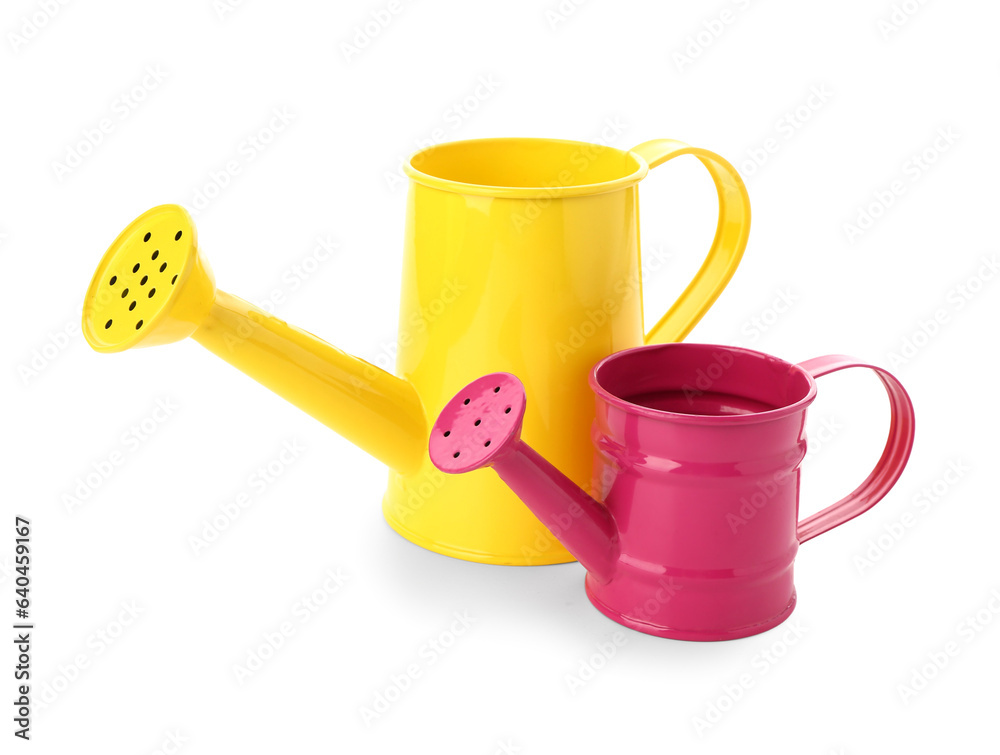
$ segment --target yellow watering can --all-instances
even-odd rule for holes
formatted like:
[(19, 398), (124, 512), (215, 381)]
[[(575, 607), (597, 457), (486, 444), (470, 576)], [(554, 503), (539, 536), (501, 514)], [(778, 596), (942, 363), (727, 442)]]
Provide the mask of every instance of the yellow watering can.
[[(440, 144), (414, 154), (404, 169), (410, 177), (396, 374), (389, 374), (217, 288), (210, 268), (200, 253), (192, 220), (182, 207), (167, 204), (148, 211), (123, 230), (104, 256), (88, 289), (82, 327), (89, 345), (103, 353), (191, 338), (387, 464), (392, 472), (382, 509), (389, 524), (413, 543), (449, 556), (495, 564), (548, 564), (574, 560), (568, 552), (499, 479), (485, 471), (446, 477), (431, 464), (426, 448), (431, 423), (458, 387), (488, 371), (519, 374), (531, 399), (523, 424), (538, 450), (580, 485), (590, 482), (590, 428), (594, 410), (586, 376), (593, 365), (611, 353), (642, 344), (683, 340), (728, 283), (745, 249), (751, 212), (745, 186), (732, 165), (713, 153), (670, 140), (652, 140), (627, 151), (587, 143), (541, 139), (484, 139)], [(710, 172), (719, 193), (719, 221), (709, 254), (693, 280), (666, 314), (647, 334), (643, 328), (637, 186), (649, 169), (685, 153), (696, 156)]]

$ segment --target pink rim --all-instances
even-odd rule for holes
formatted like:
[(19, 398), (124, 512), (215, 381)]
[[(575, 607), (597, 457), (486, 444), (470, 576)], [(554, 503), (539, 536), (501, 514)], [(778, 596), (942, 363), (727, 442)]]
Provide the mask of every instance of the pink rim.
[[(676, 422), (704, 425), (709, 424), (749, 424), (774, 420), (793, 414), (809, 404), (815, 399), (817, 392), (815, 379), (806, 370), (799, 366), (765, 353), (744, 348), (709, 344), (670, 343), (640, 346), (618, 352), (602, 359), (590, 372), (588, 381), (592, 390), (601, 400), (630, 414), (656, 419), (669, 419)], [(633, 359), (640, 355), (652, 362), (663, 350), (704, 352), (706, 356), (720, 351), (751, 356), (784, 366), (790, 374), (798, 373), (809, 383), (809, 389), (805, 396), (792, 403), (771, 410), (735, 415), (712, 415), (688, 414), (652, 408), (634, 403), (608, 390), (602, 383), (600, 373), (608, 365), (623, 359)], [(711, 362), (706, 357), (706, 365)]]

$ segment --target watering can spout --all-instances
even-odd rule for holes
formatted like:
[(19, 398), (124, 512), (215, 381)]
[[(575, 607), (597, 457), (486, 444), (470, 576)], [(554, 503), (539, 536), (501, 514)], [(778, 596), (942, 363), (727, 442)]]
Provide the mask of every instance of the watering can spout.
[(526, 404), (525, 389), (516, 376), (507, 373), (494, 373), (480, 378), (466, 386), (445, 406), (430, 432), (429, 447), (430, 459), (439, 470), (452, 474), (459, 474), (490, 466), (548, 529), (581, 563), (592, 577), (602, 584), (611, 580), (620, 554), (618, 527), (609, 511), (523, 441), (520, 436)]
[(237, 297), (218, 290), (208, 264), (199, 254), (193, 221), (179, 205), (163, 205), (144, 213), (122, 232), (105, 255), (92, 280), (84, 305), (83, 332), (88, 342), (96, 351), (115, 352), (134, 347), (168, 343), (189, 337), (402, 474), (416, 471), (422, 460), (427, 421), (415, 388), (404, 380), (344, 352)]
[(426, 431), (424, 413), (416, 391), (411, 384), (259, 309), (239, 298), (219, 291), (205, 320), (192, 336), (200, 344), (397, 471), (404, 473), (414, 472), (420, 465)]

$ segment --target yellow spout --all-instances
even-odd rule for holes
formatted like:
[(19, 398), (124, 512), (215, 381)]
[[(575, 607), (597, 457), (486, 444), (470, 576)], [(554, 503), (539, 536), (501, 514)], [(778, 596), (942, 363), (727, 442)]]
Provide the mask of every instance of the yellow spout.
[(323, 423), (392, 468), (405, 474), (414, 472), (420, 466), (427, 433), (424, 412), (415, 390), (409, 383), (343, 351), (237, 297), (218, 290), (215, 300), (207, 317), (192, 337), (207, 349)]
[(110, 352), (177, 341), (190, 336), (211, 351), (402, 474), (416, 473), (423, 458), (428, 433), (424, 410), (415, 388), (407, 382), (347, 353), (237, 297), (216, 289), (213, 273), (198, 248), (196, 231), (188, 213), (177, 205), (165, 205), (151, 209), (131, 223), (109, 248), (93, 277), (85, 301), (82, 329), (89, 344), (97, 351)]

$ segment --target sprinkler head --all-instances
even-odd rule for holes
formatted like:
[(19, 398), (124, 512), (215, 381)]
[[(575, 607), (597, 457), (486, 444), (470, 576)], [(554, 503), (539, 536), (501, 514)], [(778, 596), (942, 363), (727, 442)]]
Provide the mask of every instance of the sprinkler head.
[(85, 300), (82, 325), (83, 334), (91, 347), (100, 352), (116, 352), (139, 346), (148, 346), (178, 341), (192, 334), (200, 325), (209, 311), (215, 298), (215, 283), (211, 270), (199, 253), (195, 227), (189, 214), (178, 205), (162, 205), (145, 212), (121, 232), (104, 255), (91, 281)]
[(451, 399), (441, 412), (430, 434), (429, 451), (431, 460), (439, 470), (452, 474), (458, 474), (491, 465), (515, 445), (520, 437), (526, 403), (525, 389), (518, 378), (511, 374), (500, 372), (484, 376), (470, 383)]

